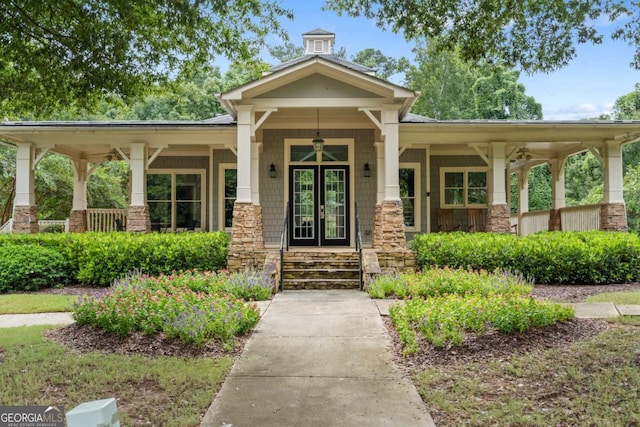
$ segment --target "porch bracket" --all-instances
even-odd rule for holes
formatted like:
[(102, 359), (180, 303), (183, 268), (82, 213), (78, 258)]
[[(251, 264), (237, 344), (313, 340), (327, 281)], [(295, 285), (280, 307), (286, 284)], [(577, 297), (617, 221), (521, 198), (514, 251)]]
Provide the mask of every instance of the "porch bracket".
[(50, 150), (52, 148), (48, 147), (46, 147), (42, 149), (33, 160), (32, 165), (32, 170), (36, 170), (35, 169), (37, 165), (42, 159)]
[(167, 148), (167, 146), (165, 145), (163, 146), (157, 147), (155, 151), (153, 153), (149, 158), (146, 163), (146, 169), (148, 170), (151, 164), (159, 155), (163, 149)]
[(589, 146), (588, 149), (596, 158), (601, 166), (604, 166), (604, 160), (602, 155), (599, 150), (595, 147), (593, 146)]
[(128, 163), (130, 163), (130, 159), (129, 158), (120, 147), (114, 147), (114, 148), (118, 154), (122, 157), (122, 159)]
[(381, 122), (375, 117), (371, 111), (373, 109), (365, 108), (358, 108), (358, 110), (364, 112), (374, 124), (375, 126), (379, 128), (383, 135), (384, 135), (384, 130)]
[(93, 163), (92, 167), (88, 169), (87, 173), (87, 177), (91, 176), (95, 171), (101, 164), (96, 162), (97, 163)]
[(225, 144), (225, 148), (229, 149), (236, 157), (238, 156), (237, 149), (238, 148), (234, 146), (229, 144)]
[(399, 156), (403, 154), (409, 147), (401, 147), (399, 150)]
[(278, 111), (278, 108), (269, 108), (271, 109), (266, 109), (265, 108), (264, 113), (260, 118), (260, 119), (253, 124), (251, 128), (251, 137), (254, 138), (256, 130), (262, 125), (271, 114)]
[(485, 153), (481, 151), (480, 147), (476, 144), (469, 144), (469, 146), (475, 150), (482, 159), (487, 165), (487, 166), (491, 167), (491, 163), (489, 158)]

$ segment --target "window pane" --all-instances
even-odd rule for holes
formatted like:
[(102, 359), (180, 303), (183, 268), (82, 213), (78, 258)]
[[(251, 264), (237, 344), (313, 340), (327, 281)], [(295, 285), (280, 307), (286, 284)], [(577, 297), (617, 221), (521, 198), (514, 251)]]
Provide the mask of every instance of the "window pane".
[(171, 200), (171, 174), (147, 174), (147, 197), (148, 201), (159, 200)]
[(399, 174), (400, 197), (415, 197), (415, 169), (411, 168), (401, 168)]
[(191, 174), (176, 174), (176, 200), (201, 200), (201, 175)]
[(464, 185), (464, 172), (445, 172), (445, 188), (449, 188), (453, 187), (458, 188), (462, 188)]
[(415, 227), (415, 198), (402, 198), (403, 207), (404, 223), (405, 227)]
[(483, 204), (483, 205), (487, 203), (487, 193), (486, 189), (469, 189), (468, 192), (468, 204)]
[(464, 205), (463, 189), (445, 189), (445, 204), (450, 205), (460, 205), (460, 206)]
[(486, 172), (468, 172), (468, 186), (471, 188), (475, 187), (476, 188), (487, 188), (487, 177)]
[(158, 232), (162, 231), (168, 227), (171, 227), (171, 201), (161, 202), (148, 201), (150, 217), (152, 231), (156, 231)]
[(312, 145), (294, 145), (290, 147), (290, 153), (291, 161), (309, 161), (314, 162), (316, 159), (316, 154)]
[(201, 213), (201, 202), (176, 202), (176, 227), (179, 228), (191, 228), (191, 229), (200, 227)]
[(224, 174), (224, 196), (223, 194), (224, 202), (224, 228), (231, 228), (233, 224), (233, 209), (236, 198), (237, 184), (237, 169), (225, 169)]
[(324, 145), (322, 153), (322, 161), (348, 161), (348, 145)]

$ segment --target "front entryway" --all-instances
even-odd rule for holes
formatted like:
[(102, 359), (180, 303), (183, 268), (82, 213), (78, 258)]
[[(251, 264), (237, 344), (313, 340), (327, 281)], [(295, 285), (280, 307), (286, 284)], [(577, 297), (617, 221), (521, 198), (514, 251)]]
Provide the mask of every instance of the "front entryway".
[(289, 198), (290, 202), (289, 223), (289, 242), (291, 246), (350, 246), (350, 234), (349, 165), (309, 165), (299, 166), (289, 166)]

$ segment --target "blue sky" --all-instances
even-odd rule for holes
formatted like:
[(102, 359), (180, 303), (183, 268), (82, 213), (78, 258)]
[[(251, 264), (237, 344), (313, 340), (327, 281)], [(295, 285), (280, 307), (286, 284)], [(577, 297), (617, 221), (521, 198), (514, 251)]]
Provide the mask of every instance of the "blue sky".
[[(629, 65), (633, 54), (633, 48), (620, 41), (613, 42), (608, 39), (600, 46), (583, 45), (578, 48), (578, 57), (568, 66), (556, 72), (548, 74), (521, 75), (520, 81), (526, 86), (527, 94), (535, 97), (543, 107), (544, 118), (548, 120), (560, 120), (590, 118), (609, 112), (616, 98), (632, 91), (636, 82), (640, 82), (640, 71), (632, 69)], [(282, 21), (293, 43), (302, 45), (302, 33), (318, 28), (334, 32), (336, 36), (336, 47), (346, 47), (348, 56), (366, 48), (378, 48), (386, 55), (396, 57), (404, 56), (413, 61), (412, 48), (414, 44), (405, 40), (403, 36), (379, 29), (374, 22), (363, 18), (339, 17), (335, 13), (322, 11), (323, 0), (283, 0), (281, 4), (295, 13), (295, 21)], [(279, 42), (277, 38), (266, 39), (268, 44), (275, 44)], [(270, 63), (274, 62), (267, 54), (265, 59)], [(603, 23), (605, 31), (608, 23)]]

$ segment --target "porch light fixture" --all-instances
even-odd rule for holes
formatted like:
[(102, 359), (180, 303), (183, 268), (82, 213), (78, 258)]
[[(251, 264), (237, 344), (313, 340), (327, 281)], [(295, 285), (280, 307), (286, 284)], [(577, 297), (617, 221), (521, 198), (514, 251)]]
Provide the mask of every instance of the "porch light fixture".
[(371, 170), (368, 162), (367, 161), (364, 165), (363, 172), (363, 176), (366, 178), (370, 177)]
[(275, 165), (272, 162), (269, 169), (269, 177), (273, 179), (274, 179), (277, 177), (277, 173)]
[(528, 149), (526, 147), (522, 147), (517, 151), (517, 155), (515, 156), (515, 160), (524, 160), (528, 161), (532, 159), (532, 155), (530, 154)]
[(319, 109), (317, 109), (317, 131), (316, 136), (312, 141), (313, 146), (315, 152), (321, 152), (323, 149), (324, 141), (325, 140), (320, 137), (319, 126)]

